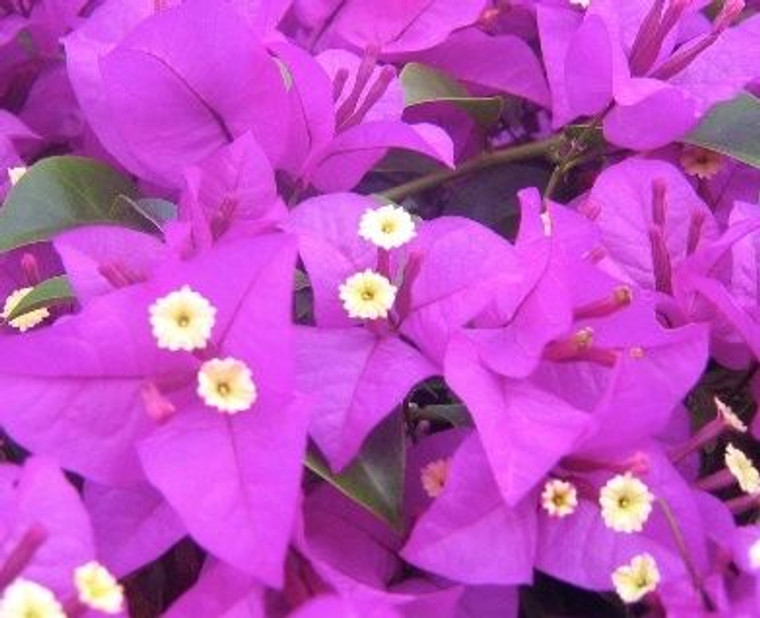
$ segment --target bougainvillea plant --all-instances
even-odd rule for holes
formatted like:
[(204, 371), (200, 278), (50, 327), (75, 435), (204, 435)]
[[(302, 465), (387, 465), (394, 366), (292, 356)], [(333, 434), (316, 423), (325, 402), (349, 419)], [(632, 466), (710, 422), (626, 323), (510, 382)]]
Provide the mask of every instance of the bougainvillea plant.
[(745, 0), (0, 0), (0, 618), (153, 617), (183, 618), (665, 618), (760, 617), (760, 47), (760, 2)]

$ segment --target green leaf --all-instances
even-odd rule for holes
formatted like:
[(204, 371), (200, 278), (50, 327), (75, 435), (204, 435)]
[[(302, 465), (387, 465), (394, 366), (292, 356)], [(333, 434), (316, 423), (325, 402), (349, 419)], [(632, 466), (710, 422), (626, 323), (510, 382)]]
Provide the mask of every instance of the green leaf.
[(411, 62), (406, 64), (400, 76), (404, 94), (405, 108), (426, 103), (443, 102), (451, 104), (461, 109), (467, 113), (481, 126), (487, 128), (497, 123), (501, 115), (504, 103), (502, 97), (472, 97), (462, 85), (445, 74), (420, 63)]
[(473, 420), (467, 408), (463, 404), (455, 403), (449, 404), (434, 404), (416, 408), (412, 407), (410, 411), (412, 418), (437, 422), (447, 423), (454, 427), (465, 427), (473, 425)]
[(133, 201), (138, 198), (137, 190), (130, 180), (106, 165), (90, 159), (70, 156), (44, 158), (32, 166), (13, 187), (0, 213), (0, 253), (28, 244), (49, 239), (59, 232), (76, 227), (94, 224), (105, 224), (118, 225), (149, 232), (157, 232), (157, 225), (119, 196), (123, 196)]
[(70, 302), (76, 299), (74, 292), (66, 276), (58, 276), (46, 280), (37, 285), (27, 294), (22, 299), (14, 309), (7, 317), (7, 322), (25, 314), (39, 309), (62, 303)]
[(161, 228), (166, 221), (176, 220), (178, 213), (178, 209), (177, 205), (170, 201), (157, 198), (143, 198), (135, 201), (135, 209), (139, 212), (147, 219), (154, 223), (156, 227)]
[(699, 126), (686, 136), (682, 141), (726, 155), (756, 168), (760, 168), (760, 99), (748, 93), (742, 93), (733, 100), (715, 106), (702, 121)]
[(309, 449), (305, 463), (310, 470), (331, 484), (347, 496), (398, 530), (403, 526), (402, 510), (403, 500), (405, 460), (403, 416), (399, 413), (395, 413), (376, 428), (366, 441), (359, 455), (342, 473), (336, 475), (331, 472), (324, 458), (313, 445)]

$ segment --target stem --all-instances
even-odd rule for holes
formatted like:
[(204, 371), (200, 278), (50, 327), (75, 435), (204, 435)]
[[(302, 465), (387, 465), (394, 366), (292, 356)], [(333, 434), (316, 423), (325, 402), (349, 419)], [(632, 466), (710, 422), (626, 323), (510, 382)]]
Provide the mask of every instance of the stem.
[(571, 141), (569, 151), (563, 155), (561, 159), (555, 166), (543, 194), (544, 199), (550, 199), (562, 177), (577, 163), (576, 159), (585, 153), (587, 146), (586, 141), (601, 124), (607, 114), (612, 109), (613, 105), (611, 102), (607, 107), (592, 118), (590, 122), (576, 139)]
[(563, 136), (555, 135), (547, 139), (483, 153), (464, 162), (454, 169), (436, 171), (416, 179), (382, 192), (378, 195), (393, 202), (398, 202), (411, 195), (435, 187), (444, 183), (484, 169), (523, 160), (544, 157), (560, 144)]
[(559, 182), (565, 172), (563, 164), (559, 163), (554, 168), (547, 184), (545, 188), (543, 193), (543, 197), (547, 199), (551, 198), (556, 189)]
[(669, 527), (679, 554), (686, 568), (695, 589), (699, 594), (704, 607), (711, 611), (714, 609), (714, 604), (703, 587), (701, 579), (688, 551), (682, 532), (674, 515), (667, 501), (662, 498), (657, 498), (657, 502), (661, 508)]

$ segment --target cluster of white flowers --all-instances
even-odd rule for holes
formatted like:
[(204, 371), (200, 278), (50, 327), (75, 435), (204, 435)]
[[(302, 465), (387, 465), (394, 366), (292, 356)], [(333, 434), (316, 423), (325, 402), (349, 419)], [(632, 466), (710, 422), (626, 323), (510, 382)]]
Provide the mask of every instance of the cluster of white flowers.
[[(643, 482), (628, 472), (613, 477), (600, 489), (599, 502), (602, 519), (607, 527), (617, 532), (624, 533), (640, 532), (651, 514), (654, 496)], [(617, 592), (625, 602), (632, 603), (637, 601), (657, 587), (660, 577), (655, 559), (646, 553), (634, 557), (628, 565), (621, 566), (612, 573), (612, 581)], [(563, 518), (573, 514), (578, 506), (578, 492), (576, 486), (570, 481), (550, 478), (544, 485), (540, 498), (542, 508), (550, 517)]]
[[(191, 351), (203, 349), (208, 345), (216, 319), (217, 309), (203, 296), (186, 285), (156, 300), (149, 308), (149, 319), (158, 347), (172, 351)], [(233, 414), (247, 410), (255, 403), (258, 393), (250, 368), (241, 360), (229, 357), (223, 359), (215, 358), (204, 362), (199, 369), (197, 380), (197, 393), (206, 405), (228, 414)]]
[[(386, 318), (396, 298), (397, 289), (385, 275), (370, 269), (349, 276), (339, 287), (338, 293), (344, 308), (351, 318), (370, 320)], [(412, 240), (416, 235), (414, 219), (403, 208), (391, 205), (385, 205), (376, 209), (368, 209), (360, 219), (358, 232), (360, 236), (384, 251), (400, 247)]]
[[(17, 578), (5, 590), (0, 601), (0, 618), (66, 618), (66, 614), (63, 606), (52, 590), (36, 582), (23, 578)], [(73, 576), (73, 582), (78, 595), (78, 601), (85, 607), (107, 614), (118, 614), (124, 610), (124, 590), (115, 577), (102, 565), (96, 561), (91, 561), (75, 569)]]

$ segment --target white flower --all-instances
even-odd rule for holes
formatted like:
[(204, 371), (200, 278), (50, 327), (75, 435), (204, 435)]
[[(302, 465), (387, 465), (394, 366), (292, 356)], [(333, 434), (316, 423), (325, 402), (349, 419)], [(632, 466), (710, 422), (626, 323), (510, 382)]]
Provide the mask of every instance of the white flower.
[(0, 618), (67, 618), (62, 607), (52, 591), (45, 587), (32, 581), (19, 578), (9, 585), (5, 590), (0, 603)]
[(93, 609), (109, 614), (121, 613), (124, 606), (124, 595), (123, 588), (112, 574), (102, 565), (96, 561), (91, 561), (75, 569), (74, 580), (80, 602)]
[(249, 367), (243, 362), (233, 358), (226, 358), (222, 359), (213, 359), (203, 363), (198, 374), (197, 392), (206, 405), (217, 409), (222, 412), (233, 414), (247, 410), (254, 404), (258, 396), (258, 392)]
[(394, 303), (397, 290), (385, 276), (369, 269), (351, 276), (339, 287), (339, 295), (350, 318), (372, 319), (386, 318), (390, 309)]
[(737, 481), (741, 489), (748, 494), (755, 494), (760, 493), (760, 474), (750, 459), (743, 452), (729, 443), (726, 448), (724, 459), (727, 468)]
[(4, 320), (6, 320), (8, 325), (23, 332), (36, 326), (46, 319), (50, 314), (48, 309), (43, 307), (29, 312), (10, 320), (8, 318), (25, 297), (34, 289), (31, 287), (24, 287), (14, 291), (7, 297), (0, 317)]
[(590, 4), (591, 0), (570, 0), (570, 4), (581, 7), (581, 8), (586, 9), (590, 6)]
[(745, 433), (748, 429), (745, 423), (735, 414), (731, 408), (716, 397), (715, 396), (714, 401), (719, 415), (728, 427), (740, 433)]
[(379, 208), (367, 210), (361, 218), (359, 228), (359, 235), (377, 246), (386, 250), (399, 247), (409, 242), (416, 234), (414, 221), (409, 213), (399, 206), (386, 205)]
[(655, 590), (660, 580), (660, 574), (655, 559), (650, 555), (645, 553), (634, 556), (629, 564), (621, 566), (612, 573), (612, 581), (617, 593), (625, 603), (634, 603), (640, 600), (647, 594)]
[(557, 479), (550, 479), (544, 486), (541, 496), (542, 507), (546, 510), (549, 515), (560, 518), (564, 517), (573, 513), (578, 504), (576, 487), (571, 483)]
[(434, 498), (440, 494), (445, 486), (448, 477), (450, 461), (447, 459), (439, 459), (429, 463), (421, 469), (421, 483), (425, 491), (429, 497)]
[(189, 351), (205, 348), (211, 336), (211, 332), (215, 322), (216, 310), (206, 298), (186, 285), (155, 301), (149, 308), (150, 323), (152, 328), (152, 332), (157, 341), (158, 347), (174, 351), (182, 350)]
[(682, 152), (680, 159), (681, 164), (685, 172), (700, 179), (710, 179), (720, 171), (724, 164), (724, 160), (721, 154), (695, 146), (686, 146)]
[(654, 497), (645, 484), (629, 472), (623, 475), (618, 475), (609, 480), (601, 490), (599, 500), (602, 516), (607, 527), (618, 532), (628, 533), (641, 531), (651, 512)]

